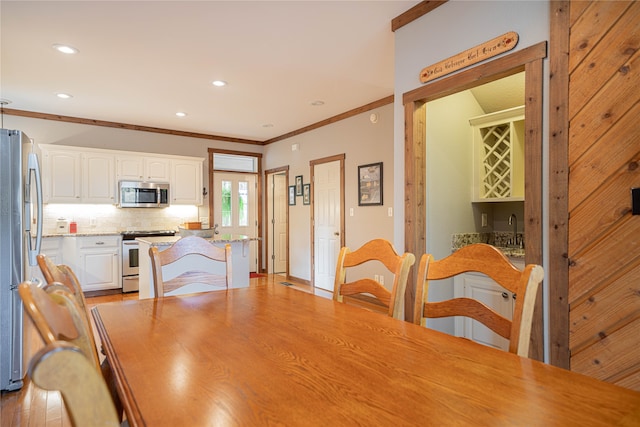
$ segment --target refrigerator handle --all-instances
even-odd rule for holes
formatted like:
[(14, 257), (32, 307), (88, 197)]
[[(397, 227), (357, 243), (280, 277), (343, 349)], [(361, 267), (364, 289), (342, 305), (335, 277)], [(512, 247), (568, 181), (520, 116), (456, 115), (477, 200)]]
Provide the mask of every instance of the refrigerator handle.
[(30, 192), (31, 174), (33, 172), (35, 177), (37, 205), (37, 227), (35, 249), (33, 246), (31, 231), (31, 217), (25, 219), (26, 225), (25, 229), (27, 233), (29, 266), (37, 266), (37, 261), (36, 256), (40, 253), (42, 238), (43, 203), (42, 194), (42, 186), (40, 170), (36, 153), (30, 152), (28, 155), (28, 178), (26, 187), (27, 193), (25, 196), (25, 213), (31, 213), (31, 196)]

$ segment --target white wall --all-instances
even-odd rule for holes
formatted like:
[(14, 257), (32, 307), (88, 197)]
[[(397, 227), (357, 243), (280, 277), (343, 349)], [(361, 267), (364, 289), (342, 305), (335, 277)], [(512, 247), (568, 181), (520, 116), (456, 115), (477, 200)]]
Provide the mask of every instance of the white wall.
[[(267, 170), (289, 165), (289, 186), (294, 184), (295, 176), (303, 175), (304, 184), (310, 181), (310, 161), (345, 153), (345, 244), (354, 250), (367, 241), (378, 237), (393, 241), (393, 218), (388, 216), (388, 208), (392, 207), (394, 198), (393, 135), (393, 105), (385, 106), (285, 140), (264, 146), (263, 168)], [(299, 196), (296, 205), (289, 207), (290, 221), (290, 275), (305, 280), (311, 279), (310, 205), (303, 205)], [(383, 162), (383, 206), (358, 207), (357, 166), (376, 162)], [(374, 124), (369, 121), (370, 113), (376, 113), (380, 116), (378, 122)], [(298, 151), (292, 151), (291, 144), (299, 144)], [(384, 285), (391, 285), (389, 275)], [(354, 212), (354, 217), (348, 216), (351, 208)]]
[[(404, 163), (404, 108), (402, 102), (402, 94), (422, 86), (419, 80), (419, 74), (422, 69), (498, 36), (510, 31), (516, 31), (520, 37), (515, 49), (502, 55), (512, 53), (540, 42), (549, 40), (549, 2), (544, 0), (526, 1), (467, 1), (451, 0), (395, 32), (395, 54), (394, 153), (396, 189), (394, 203), (396, 213), (394, 221), (394, 245), (399, 248), (404, 248), (404, 193), (403, 188), (404, 176), (402, 167)], [(545, 60), (543, 135), (543, 200), (548, 200), (548, 95), (548, 65)], [(548, 225), (548, 213), (545, 206), (543, 213), (543, 235), (547, 235)], [(543, 266), (548, 262), (548, 248), (543, 238)], [(543, 295), (546, 307), (548, 301), (548, 296), (545, 288)], [(433, 244), (428, 235), (427, 248)], [(432, 223), (427, 227), (435, 227)], [(433, 198), (428, 199), (433, 204)]]

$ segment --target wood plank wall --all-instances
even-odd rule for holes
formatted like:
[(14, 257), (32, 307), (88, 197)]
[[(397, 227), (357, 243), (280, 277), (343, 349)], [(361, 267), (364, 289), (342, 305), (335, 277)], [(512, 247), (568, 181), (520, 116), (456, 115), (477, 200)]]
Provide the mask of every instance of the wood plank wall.
[(622, 1), (575, 2), (570, 1), (569, 74), (569, 99), (568, 106), (569, 130), (568, 155), (569, 173), (568, 196), (569, 230), (568, 248), (569, 262), (569, 341), (571, 370), (640, 391), (640, 216), (631, 216), (631, 187), (640, 187), (640, 74), (640, 2)]

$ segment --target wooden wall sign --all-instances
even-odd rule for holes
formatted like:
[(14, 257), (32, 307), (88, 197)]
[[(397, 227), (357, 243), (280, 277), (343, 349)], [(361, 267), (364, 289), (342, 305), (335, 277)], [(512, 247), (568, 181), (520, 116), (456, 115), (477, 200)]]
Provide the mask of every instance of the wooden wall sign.
[(425, 68), (420, 73), (420, 81), (424, 83), (477, 63), (512, 49), (515, 47), (518, 41), (518, 34), (515, 32), (508, 32), (489, 41)]

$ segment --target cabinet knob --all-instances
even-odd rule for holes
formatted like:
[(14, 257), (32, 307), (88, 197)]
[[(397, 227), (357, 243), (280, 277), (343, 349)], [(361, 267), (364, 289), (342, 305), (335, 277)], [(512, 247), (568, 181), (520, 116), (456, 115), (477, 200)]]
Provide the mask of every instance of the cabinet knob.
[(99, 241), (94, 244), (98, 245), (104, 245), (104, 242), (103, 241)]
[(516, 295), (518, 295), (514, 293), (513, 295), (513, 299), (516, 300)]
[(503, 292), (502, 295), (502, 296), (504, 299), (508, 299), (509, 296), (507, 292)]

